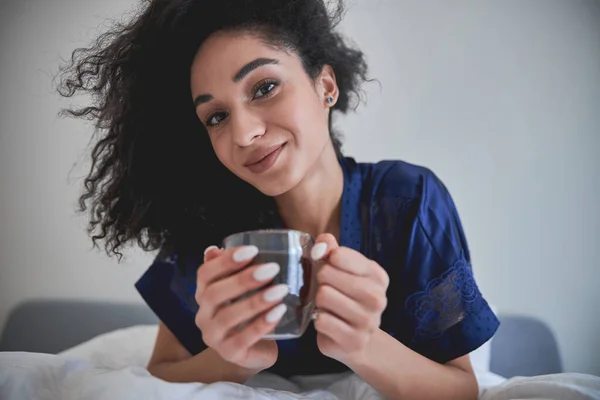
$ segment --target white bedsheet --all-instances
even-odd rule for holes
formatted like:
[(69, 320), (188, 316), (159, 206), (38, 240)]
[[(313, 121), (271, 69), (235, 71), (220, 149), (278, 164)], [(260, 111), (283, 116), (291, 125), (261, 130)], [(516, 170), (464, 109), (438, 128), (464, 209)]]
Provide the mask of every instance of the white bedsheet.
[[(223, 382), (211, 384), (192, 383), (184, 384), (169, 383), (151, 376), (144, 367), (149, 359), (156, 331), (155, 327), (139, 326), (109, 333), (98, 337), (58, 355), (17, 352), (0, 353), (0, 399), (14, 400), (77, 399), (101, 400), (108, 399), (178, 399), (182, 400), (211, 399), (291, 400), (304, 399), (333, 400), (376, 400), (382, 398), (376, 391), (354, 374), (350, 373), (298, 378), (287, 380), (268, 373), (259, 374), (244, 385)], [(550, 399), (563, 400), (600, 400), (600, 378), (581, 374), (561, 374), (527, 378), (514, 378), (507, 380), (481, 368), (476, 368), (476, 374), (480, 388), (480, 400)]]

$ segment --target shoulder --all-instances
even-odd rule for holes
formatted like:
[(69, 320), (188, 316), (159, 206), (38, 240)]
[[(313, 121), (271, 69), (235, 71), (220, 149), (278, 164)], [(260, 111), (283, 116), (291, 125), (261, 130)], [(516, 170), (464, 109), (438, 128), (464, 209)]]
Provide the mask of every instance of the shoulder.
[(429, 168), (413, 164), (400, 160), (386, 160), (375, 163), (358, 165), (363, 175), (363, 195), (369, 195), (368, 203), (363, 196), (363, 201), (368, 204), (371, 234), (380, 236), (372, 241), (383, 248), (388, 247), (392, 249), (403, 248), (406, 254), (405, 267), (418, 266), (409, 260), (412, 256), (419, 258), (429, 251), (444, 255), (449, 266), (460, 257), (470, 257), (466, 238), (457, 208), (450, 193), (438, 175)]
[(419, 204), (420, 212), (435, 204), (452, 202), (451, 197), (445, 185), (436, 173), (427, 167), (400, 160), (384, 160), (374, 163), (364, 163), (356, 164), (363, 174), (364, 189), (371, 193), (372, 201), (390, 199), (410, 201), (414, 204)]
[(136, 289), (145, 301), (153, 308), (163, 309), (162, 304), (167, 298), (171, 299), (173, 304), (191, 314), (196, 314), (198, 305), (195, 300), (196, 272), (203, 261), (203, 254), (199, 251), (192, 252), (186, 249), (174, 246), (166, 242), (161, 248), (150, 265), (135, 284)]
[(183, 307), (194, 314), (197, 310), (197, 305), (194, 298), (195, 291), (196, 271), (201, 262), (198, 256), (184, 253), (180, 253), (169, 247), (163, 247), (154, 260), (135, 284), (137, 290), (147, 302), (160, 301), (166, 296), (171, 296), (177, 299), (178, 305)]

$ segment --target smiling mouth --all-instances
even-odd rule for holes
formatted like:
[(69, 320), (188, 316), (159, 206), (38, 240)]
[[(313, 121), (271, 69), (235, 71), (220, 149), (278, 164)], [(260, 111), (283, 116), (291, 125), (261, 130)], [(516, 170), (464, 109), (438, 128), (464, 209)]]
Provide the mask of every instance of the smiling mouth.
[(283, 143), (283, 144), (272, 151), (259, 160), (245, 165), (248, 169), (254, 173), (261, 173), (265, 172), (271, 168), (275, 163), (279, 157), (284, 148), (287, 143)]

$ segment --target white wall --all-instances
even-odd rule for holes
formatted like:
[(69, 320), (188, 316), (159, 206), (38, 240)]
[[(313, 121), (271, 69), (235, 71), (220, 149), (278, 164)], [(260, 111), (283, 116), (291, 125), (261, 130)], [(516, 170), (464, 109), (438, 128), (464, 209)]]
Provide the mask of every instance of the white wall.
[(140, 302), (132, 285), (153, 257), (138, 251), (130, 252), (122, 264), (98, 251), (90, 251), (91, 243), (85, 233), (86, 218), (75, 213), (82, 177), (86, 176), (88, 165), (86, 158), (92, 128), (81, 122), (57, 117), (59, 109), (71, 103), (59, 98), (51, 84), (61, 58), (69, 58), (71, 49), (87, 44), (107, 16), (114, 16), (131, 8), (133, 1), (13, 0), (0, 6), (0, 313), (1, 326), (9, 309), (22, 300), (34, 297), (64, 297), (104, 299)]
[[(394, 157), (431, 167), (447, 184), (457, 202), (471, 246), (479, 285), (488, 299), (503, 311), (536, 315), (548, 323), (558, 336), (567, 370), (600, 375), (600, 290), (600, 252), (599, 248), (600, 228), (600, 5), (597, 1), (569, 0), (442, 1), (356, 0), (343, 26), (368, 55), (373, 76), (382, 83), (367, 85), (368, 104), (339, 123), (346, 134), (346, 150), (362, 162)], [(9, 309), (23, 299), (34, 297), (73, 297), (140, 301), (132, 285), (152, 257), (133, 250), (124, 265), (90, 250), (83, 219), (74, 214), (80, 179), (86, 172), (85, 154), (90, 129), (80, 122), (56, 119), (57, 108), (66, 104), (53, 93), (50, 78), (56, 70), (59, 54), (66, 57), (74, 46), (88, 43), (105, 16), (116, 16), (136, 2), (132, 1), (13, 0), (0, 6), (0, 326)]]

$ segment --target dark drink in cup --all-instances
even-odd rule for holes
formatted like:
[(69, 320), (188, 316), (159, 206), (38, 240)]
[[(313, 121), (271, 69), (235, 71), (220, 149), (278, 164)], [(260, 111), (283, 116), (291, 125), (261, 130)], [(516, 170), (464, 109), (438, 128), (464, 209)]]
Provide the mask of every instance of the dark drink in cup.
[[(258, 247), (259, 253), (249, 265), (254, 265), (274, 262), (280, 266), (280, 272), (268, 285), (287, 284), (290, 293), (281, 301), (287, 306), (286, 312), (272, 333), (264, 337), (268, 339), (288, 339), (300, 337), (305, 331), (311, 320), (314, 309), (314, 299), (316, 291), (316, 271), (317, 263), (310, 258), (310, 252), (315, 240), (309, 235), (302, 232), (291, 230), (263, 230), (238, 233), (227, 237), (223, 243), (223, 248), (228, 248), (247, 245), (253, 245)], [(250, 292), (245, 297), (254, 292)]]

